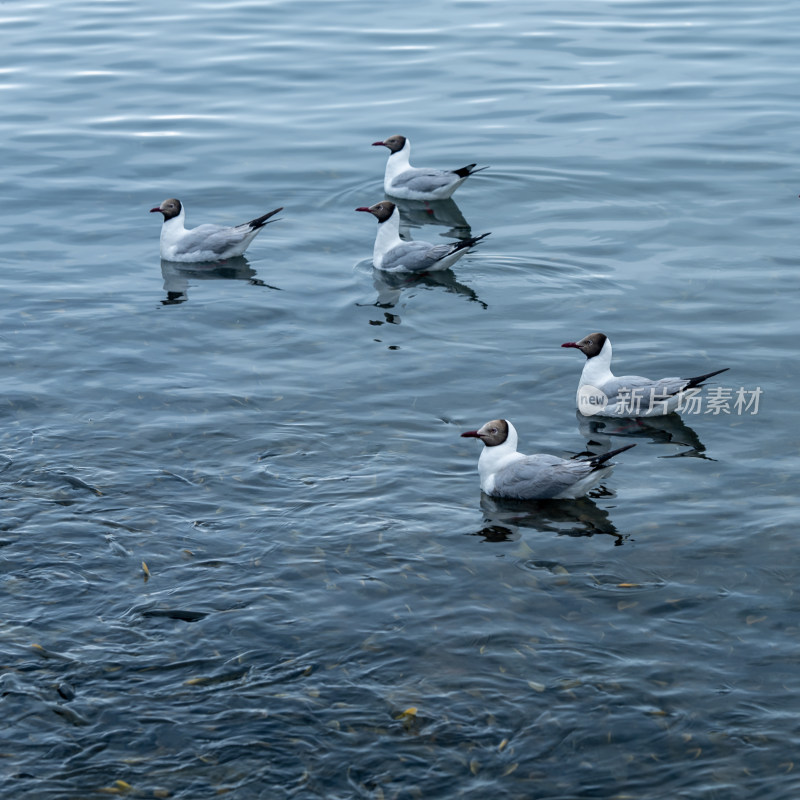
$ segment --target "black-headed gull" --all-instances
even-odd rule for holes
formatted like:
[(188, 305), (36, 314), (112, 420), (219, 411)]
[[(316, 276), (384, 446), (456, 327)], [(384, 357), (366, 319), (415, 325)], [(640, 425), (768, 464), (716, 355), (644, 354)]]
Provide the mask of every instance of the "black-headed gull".
[(405, 241), (399, 236), (400, 213), (395, 204), (390, 201), (382, 201), (369, 207), (358, 207), (355, 211), (368, 212), (375, 216), (379, 224), (373, 251), (373, 263), (376, 268), (387, 272), (402, 273), (420, 273), (448, 269), (473, 246), (490, 233), (464, 239), (447, 244), (434, 244), (418, 241)]
[(611, 371), (612, 347), (609, 337), (597, 331), (576, 342), (566, 342), (560, 346), (567, 348), (576, 348), (585, 354), (587, 359), (580, 378), (576, 401), (579, 412), (589, 416), (594, 415), (612, 417), (650, 417), (661, 416), (675, 411), (683, 398), (682, 393), (700, 386), (706, 380), (727, 370), (723, 368), (706, 374), (690, 378), (669, 377), (653, 380), (640, 376), (615, 376)]
[(513, 425), (505, 419), (497, 419), (486, 423), (480, 429), (461, 433), (462, 437), (478, 438), (485, 444), (478, 462), (481, 490), (489, 496), (517, 499), (574, 499), (582, 496), (609, 474), (612, 465), (606, 463), (613, 457), (635, 446), (631, 444), (603, 454), (580, 460), (560, 458), (549, 454), (525, 455), (517, 451), (518, 435)]
[(409, 138), (399, 135), (394, 135), (382, 141), (374, 142), (372, 146), (386, 146), (390, 151), (384, 178), (384, 190), (387, 195), (410, 200), (441, 200), (450, 198), (453, 192), (471, 175), (488, 167), (477, 168), (475, 163), (453, 170), (418, 168), (411, 167), (409, 162), (411, 145)]
[(205, 224), (188, 230), (184, 227), (185, 210), (181, 202), (175, 198), (169, 198), (161, 203), (159, 207), (150, 209), (151, 212), (160, 212), (164, 218), (160, 238), (160, 254), (162, 259), (177, 262), (194, 262), (217, 261), (242, 255), (263, 226), (268, 223), (273, 216), (281, 211), (282, 207), (241, 225), (230, 227), (211, 224)]

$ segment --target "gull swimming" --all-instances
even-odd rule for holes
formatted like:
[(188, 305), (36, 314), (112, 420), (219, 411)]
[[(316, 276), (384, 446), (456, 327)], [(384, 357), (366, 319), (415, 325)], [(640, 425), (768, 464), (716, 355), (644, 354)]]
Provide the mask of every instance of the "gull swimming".
[(206, 224), (190, 229), (185, 229), (185, 207), (176, 197), (165, 200), (157, 207), (150, 209), (150, 213), (159, 212), (164, 216), (160, 238), (160, 254), (162, 259), (177, 262), (193, 262), (218, 261), (242, 255), (256, 236), (272, 217), (284, 209), (278, 208), (246, 223), (231, 227), (212, 224)]
[(579, 349), (587, 358), (580, 378), (576, 401), (578, 409), (582, 414), (612, 417), (652, 417), (665, 415), (677, 410), (686, 392), (702, 385), (704, 381), (727, 370), (725, 368), (691, 378), (669, 377), (653, 380), (640, 376), (615, 376), (611, 371), (612, 346), (609, 337), (597, 331), (576, 342), (565, 342), (562, 347)]
[(631, 444), (603, 454), (582, 459), (565, 459), (547, 454), (525, 455), (517, 451), (518, 435), (513, 425), (505, 419), (494, 419), (477, 430), (464, 432), (460, 436), (480, 439), (484, 445), (478, 464), (481, 489), (488, 496), (518, 499), (574, 499), (584, 495), (610, 473), (612, 465), (606, 463), (613, 457), (635, 446)]
[(451, 170), (420, 168), (414, 168), (409, 164), (411, 145), (409, 138), (399, 135), (393, 135), (382, 141), (373, 142), (373, 146), (386, 146), (390, 152), (386, 167), (384, 179), (384, 191), (388, 195), (402, 199), (415, 200), (441, 200), (450, 198), (453, 193), (470, 175), (488, 168), (484, 167), (476, 168), (476, 164), (470, 164), (462, 168)]
[(463, 239), (447, 244), (434, 244), (418, 241), (408, 241), (401, 239), (399, 232), (400, 212), (396, 205), (390, 201), (382, 201), (369, 207), (359, 207), (354, 210), (374, 214), (379, 224), (373, 251), (373, 263), (376, 268), (387, 272), (400, 273), (422, 273), (448, 269), (472, 247), (489, 234)]

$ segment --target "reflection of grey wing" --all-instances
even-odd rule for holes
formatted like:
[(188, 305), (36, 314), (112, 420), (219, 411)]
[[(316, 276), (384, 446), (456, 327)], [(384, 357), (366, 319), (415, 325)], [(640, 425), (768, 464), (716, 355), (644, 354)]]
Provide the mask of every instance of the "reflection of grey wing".
[(622, 416), (615, 419), (607, 417), (597, 416), (588, 417), (581, 414), (579, 409), (575, 413), (581, 435), (587, 440), (591, 440), (602, 451), (613, 449), (612, 437), (647, 437), (654, 443), (669, 443), (688, 446), (697, 453), (703, 452), (705, 447), (695, 431), (685, 423), (677, 413), (646, 417), (628, 417)]
[(439, 225), (454, 228), (446, 235), (453, 238), (467, 238), (470, 234), (470, 226), (455, 201), (449, 198), (445, 200), (412, 200), (396, 198), (396, 204), (401, 210), (401, 224), (411, 227), (421, 227), (429, 225)]
[(607, 534), (616, 538), (619, 545), (623, 537), (618, 532), (606, 510), (598, 507), (595, 502), (587, 497), (565, 500), (546, 500), (542, 502), (525, 501), (490, 497), (482, 494), (480, 504), (484, 517), (484, 530), (501, 527), (516, 530), (518, 526), (543, 531), (551, 531), (572, 536), (591, 536), (597, 534)]
[(454, 173), (442, 170), (417, 168), (413, 168), (403, 172), (392, 180), (391, 187), (397, 189), (406, 189), (418, 192), (428, 193), (449, 185), (459, 178)]
[(404, 270), (413, 272), (424, 271), (432, 266), (438, 261), (452, 252), (455, 246), (451, 244), (443, 244), (434, 246), (423, 242), (405, 242), (389, 251), (383, 258), (382, 268), (389, 271), (396, 270)]
[(509, 465), (498, 473), (495, 478), (495, 492), (507, 497), (523, 499), (543, 499), (556, 497), (592, 471), (591, 465), (585, 461), (571, 461), (549, 455), (540, 454), (525, 457)]

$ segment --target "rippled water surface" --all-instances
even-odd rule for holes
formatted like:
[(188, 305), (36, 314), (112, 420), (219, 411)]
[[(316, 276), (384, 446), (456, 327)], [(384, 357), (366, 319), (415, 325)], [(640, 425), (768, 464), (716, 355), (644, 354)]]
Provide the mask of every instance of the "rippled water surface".
[[(1, 503), (0, 797), (75, 800), (116, 795), (148, 798), (675, 798), (792, 800), (800, 794), (798, 531), (797, 323), (800, 121), (800, 8), (789, 2), (382, 3), (313, 1), (166, 4), (118, 2), (7, 3), (2, 6), (0, 256)], [(397, 132), (411, 137), (418, 166), (490, 165), (438, 209), (404, 208), (409, 235), (435, 241), (492, 231), (453, 271), (408, 281), (383, 279), (370, 268), (376, 221), (352, 209), (381, 200), (386, 150), (370, 144)], [(596, 453), (636, 441), (601, 489), (582, 501), (503, 503), (480, 496), (476, 466), (481, 445), (458, 435), (495, 416), (513, 420), (525, 452)], [(649, 424), (578, 419), (573, 402), (583, 356), (558, 346), (597, 329), (613, 338), (618, 373), (694, 375), (730, 367), (713, 385), (727, 402)], [(176, 265), (158, 260), (159, 216), (147, 211), (172, 195), (185, 202), (189, 224), (242, 222), (281, 205), (286, 209), (241, 258), (216, 265)], [(737, 391), (760, 404), (737, 410)]]

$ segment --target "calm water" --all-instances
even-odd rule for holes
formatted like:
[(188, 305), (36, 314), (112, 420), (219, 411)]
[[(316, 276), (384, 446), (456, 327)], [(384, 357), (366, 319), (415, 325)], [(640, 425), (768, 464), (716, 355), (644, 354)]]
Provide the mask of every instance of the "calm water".
[[(789, 800), (800, 795), (800, 642), (797, 370), (795, 366), (800, 222), (800, 7), (790, 2), (391, 3), (302, 1), (167, 4), (118, 2), (7, 3), (2, 6), (0, 256), (2, 587), (0, 797), (80, 800), (117, 794), (145, 798), (675, 798)], [(352, 209), (381, 200), (386, 151), (370, 144), (396, 132), (411, 137), (419, 166), (491, 165), (464, 185), (438, 217), (410, 215), (411, 235), (427, 240), (492, 231), (492, 236), (445, 275), (408, 282), (382, 282), (370, 269), (375, 220)], [(613, 338), (617, 372), (694, 375), (729, 366), (718, 387), (760, 393), (758, 413), (693, 413), (652, 426), (579, 422), (572, 403), (583, 358), (558, 346), (598, 329)], [(480, 497), (476, 467), (480, 446), (458, 434), (498, 415), (515, 422), (524, 452), (597, 452), (636, 440), (598, 496), (578, 502), (501, 504)], [(239, 223), (282, 204), (286, 209), (241, 258), (216, 267), (160, 264), (156, 205), (170, 195), (185, 202), (189, 223)]]

